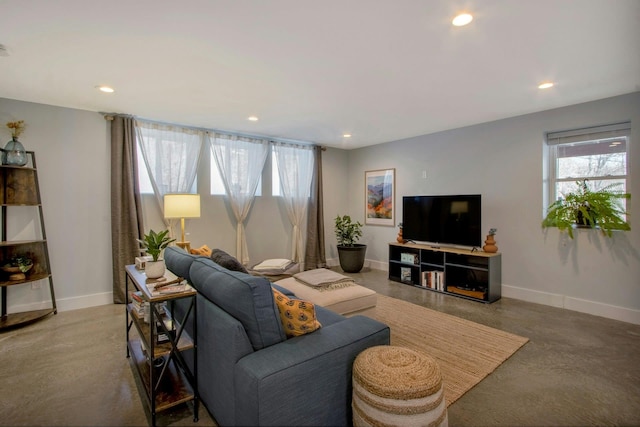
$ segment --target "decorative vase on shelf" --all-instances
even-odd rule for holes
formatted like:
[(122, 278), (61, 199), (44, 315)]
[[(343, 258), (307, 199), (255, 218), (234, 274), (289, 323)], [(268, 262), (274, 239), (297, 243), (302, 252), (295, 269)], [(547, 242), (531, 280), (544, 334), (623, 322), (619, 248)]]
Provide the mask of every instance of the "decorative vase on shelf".
[(2, 163), (5, 165), (24, 166), (27, 162), (27, 157), (25, 149), (23, 145), (18, 141), (17, 137), (12, 137), (12, 140), (7, 143), (2, 154)]
[(402, 244), (406, 243), (406, 241), (403, 237), (403, 229), (401, 228), (399, 228), (399, 231), (397, 237), (397, 242)]
[(496, 242), (494, 238), (494, 235), (490, 234), (491, 235), (487, 235), (487, 237), (485, 241), (485, 245), (483, 247), (484, 252), (492, 253), (496, 253), (498, 251), (498, 247), (496, 246)]

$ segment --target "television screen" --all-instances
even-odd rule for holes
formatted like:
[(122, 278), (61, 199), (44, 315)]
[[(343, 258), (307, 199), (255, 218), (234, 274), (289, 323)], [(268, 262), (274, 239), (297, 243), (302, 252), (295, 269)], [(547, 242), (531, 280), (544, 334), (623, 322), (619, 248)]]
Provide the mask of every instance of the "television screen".
[(440, 196), (403, 196), (403, 238), (412, 241), (449, 245), (474, 246), (481, 246), (482, 242), (481, 227), (481, 195), (444, 195)]

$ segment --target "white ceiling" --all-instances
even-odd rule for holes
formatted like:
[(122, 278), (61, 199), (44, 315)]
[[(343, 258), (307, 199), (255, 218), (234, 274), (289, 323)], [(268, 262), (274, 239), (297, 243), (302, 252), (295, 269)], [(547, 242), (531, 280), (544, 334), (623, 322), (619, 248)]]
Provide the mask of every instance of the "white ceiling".
[[(348, 149), (599, 99), (640, 90), (640, 0), (283, 0), (109, 0), (0, 0), (0, 43), (8, 48), (10, 56), (0, 58), (0, 97), (95, 111), (126, 113), (153, 120), (306, 141)], [(476, 17), (469, 26), (458, 28), (451, 25), (452, 16), (465, 9)], [(116, 92), (107, 96), (94, 88), (101, 83), (115, 87)], [(536, 86), (544, 80), (555, 81), (556, 87), (541, 92)], [(246, 120), (251, 114), (261, 118), (256, 123)]]

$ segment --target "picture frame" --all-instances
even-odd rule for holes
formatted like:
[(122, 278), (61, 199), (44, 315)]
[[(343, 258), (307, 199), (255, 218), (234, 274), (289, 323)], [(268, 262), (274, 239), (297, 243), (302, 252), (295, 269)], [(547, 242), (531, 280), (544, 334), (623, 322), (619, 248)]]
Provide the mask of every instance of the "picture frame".
[(395, 168), (365, 171), (365, 224), (370, 225), (395, 226)]

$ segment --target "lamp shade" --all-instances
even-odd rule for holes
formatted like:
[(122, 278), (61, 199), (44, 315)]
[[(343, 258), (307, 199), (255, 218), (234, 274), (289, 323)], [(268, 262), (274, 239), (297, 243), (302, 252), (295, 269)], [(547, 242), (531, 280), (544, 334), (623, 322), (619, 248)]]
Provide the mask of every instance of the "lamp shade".
[(200, 194), (188, 194), (182, 193), (180, 194), (164, 194), (164, 218), (200, 218)]

